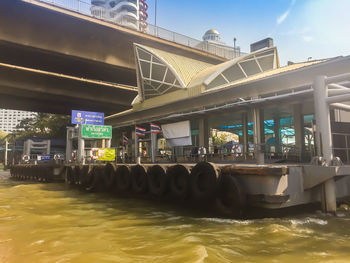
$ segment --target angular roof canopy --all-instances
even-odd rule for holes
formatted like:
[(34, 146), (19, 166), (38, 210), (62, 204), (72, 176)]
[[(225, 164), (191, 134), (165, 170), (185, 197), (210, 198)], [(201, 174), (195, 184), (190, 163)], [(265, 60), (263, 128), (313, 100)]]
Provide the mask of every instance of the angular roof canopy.
[(189, 87), (195, 86), (199, 84), (204, 84), (207, 90), (214, 88), (246, 78), (260, 73), (279, 68), (279, 63), (278, 59), (277, 48), (273, 47), (271, 48), (263, 49), (229, 61), (225, 62), (202, 71), (196, 76), (190, 84)]
[(145, 102), (144, 106), (162, 104), (182, 98), (186, 97), (195, 96), (206, 91), (223, 87), (238, 81), (243, 80), (264, 72), (279, 68), (279, 64), (277, 50), (275, 47), (262, 49), (257, 51), (234, 59), (217, 65), (207, 63), (186, 57), (161, 50), (144, 46), (138, 44), (134, 44), (137, 67), (139, 95), (134, 101), (133, 105)]
[(135, 50), (137, 62), (139, 94), (143, 100), (158, 96), (180, 89), (186, 88), (192, 78), (199, 72), (213, 65), (212, 64), (207, 63), (171, 53), (156, 49), (135, 44)]

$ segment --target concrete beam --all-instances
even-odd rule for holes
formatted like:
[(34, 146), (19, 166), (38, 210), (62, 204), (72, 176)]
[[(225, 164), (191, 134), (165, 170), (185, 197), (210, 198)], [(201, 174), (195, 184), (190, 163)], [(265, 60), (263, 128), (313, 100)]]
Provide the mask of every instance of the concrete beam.
[[(28, 100), (32, 100), (36, 103), (34, 106), (37, 110), (46, 112), (59, 113), (69, 113), (71, 109), (77, 109), (78, 106), (85, 110), (94, 108), (109, 114), (128, 109), (131, 107), (131, 102), (138, 92), (133, 88), (115, 84), (85, 79), (49, 72), (21, 67), (0, 63), (0, 93), (9, 97), (23, 98), (8, 106), (12, 109), (17, 109), (32, 110), (32, 103)], [(65, 105), (67, 109), (62, 109), (62, 105)], [(22, 106), (20, 103), (26, 101)]]
[[(135, 31), (109, 23), (84, 15), (35, 0), (25, 1), (2, 0), (0, 3), (0, 40), (10, 43), (17, 44), (43, 51), (41, 54), (45, 56), (45, 52), (66, 55), (119, 67), (135, 70), (135, 63), (133, 51), (133, 43), (141, 43), (144, 45), (170, 51), (196, 59), (215, 64), (217, 64), (226, 60), (205, 52)], [(41, 56), (36, 56), (39, 61)]]

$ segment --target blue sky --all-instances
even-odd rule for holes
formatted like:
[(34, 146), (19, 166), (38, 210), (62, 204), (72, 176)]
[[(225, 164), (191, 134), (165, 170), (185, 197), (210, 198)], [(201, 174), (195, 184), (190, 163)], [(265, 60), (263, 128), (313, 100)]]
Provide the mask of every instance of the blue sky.
[[(267, 37), (272, 37), (279, 50), (281, 64), (285, 65), (289, 59), (295, 62), (304, 61), (311, 57), (315, 59), (350, 55), (350, 0), (210, 0), (158, 0), (158, 9), (157, 22), (158, 26), (199, 39), (200, 39), (206, 30), (213, 28), (219, 31), (224, 42), (233, 45), (233, 38), (237, 37), (237, 43), (243, 51), (249, 51), (249, 44)], [(147, 0), (149, 7), (149, 23), (154, 25), (154, 6), (155, 0)]]

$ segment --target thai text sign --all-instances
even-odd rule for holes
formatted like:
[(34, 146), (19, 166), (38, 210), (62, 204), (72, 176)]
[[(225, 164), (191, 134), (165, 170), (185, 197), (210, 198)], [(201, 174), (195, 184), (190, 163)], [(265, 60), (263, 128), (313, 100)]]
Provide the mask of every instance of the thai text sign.
[(103, 161), (115, 161), (115, 157), (116, 157), (115, 153), (115, 149), (100, 148), (98, 151), (98, 159), (96, 160)]
[(51, 160), (51, 156), (49, 155), (37, 155), (37, 161), (42, 162), (46, 161), (50, 161)]
[(93, 125), (82, 125), (82, 130), (81, 128), (83, 138), (89, 138), (94, 139), (92, 138), (99, 139), (111, 139), (112, 137), (112, 126)]
[(72, 121), (71, 119), (72, 124), (80, 124), (99, 125), (104, 125), (104, 113), (93, 112), (81, 111), (76, 110), (72, 110), (72, 115), (71, 113)]

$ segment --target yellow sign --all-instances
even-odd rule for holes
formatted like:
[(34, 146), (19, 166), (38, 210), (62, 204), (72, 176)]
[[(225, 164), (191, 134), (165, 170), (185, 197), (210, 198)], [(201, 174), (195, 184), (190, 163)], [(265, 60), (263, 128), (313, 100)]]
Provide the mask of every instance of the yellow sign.
[(98, 151), (98, 159), (96, 160), (103, 161), (115, 161), (116, 155), (115, 149), (99, 148)]

